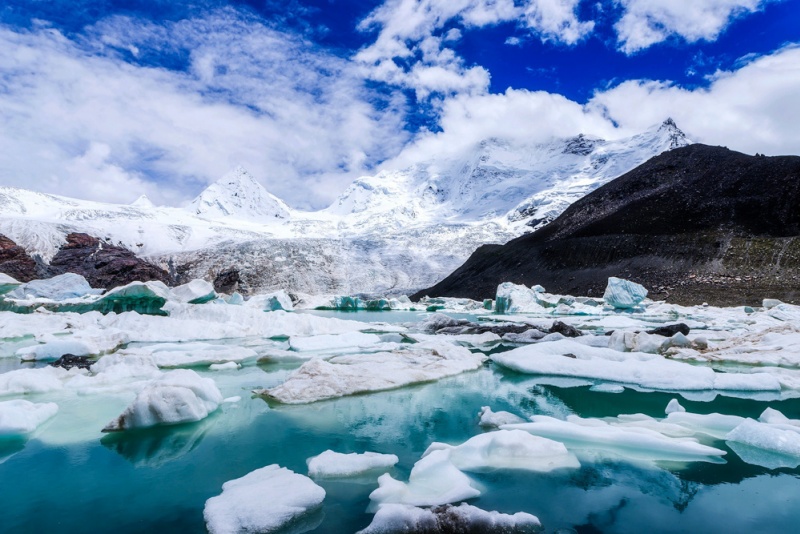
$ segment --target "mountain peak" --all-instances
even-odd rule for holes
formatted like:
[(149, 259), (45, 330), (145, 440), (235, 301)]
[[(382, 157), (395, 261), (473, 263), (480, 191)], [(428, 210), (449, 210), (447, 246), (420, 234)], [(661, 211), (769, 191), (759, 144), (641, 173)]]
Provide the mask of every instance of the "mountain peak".
[(668, 138), (669, 142), (669, 150), (689, 145), (691, 142), (687, 138), (684, 132), (680, 129), (672, 118), (668, 117), (658, 128), (658, 132)]
[(239, 165), (227, 173), (221, 178), (209, 186), (194, 199), (187, 209), (197, 215), (207, 218), (229, 218), (259, 222), (269, 222), (289, 218), (290, 214), (290, 209), (284, 202), (268, 192), (243, 166)]
[(139, 197), (129, 205), (140, 208), (151, 208), (155, 207), (152, 201), (148, 198), (146, 194), (143, 194)]

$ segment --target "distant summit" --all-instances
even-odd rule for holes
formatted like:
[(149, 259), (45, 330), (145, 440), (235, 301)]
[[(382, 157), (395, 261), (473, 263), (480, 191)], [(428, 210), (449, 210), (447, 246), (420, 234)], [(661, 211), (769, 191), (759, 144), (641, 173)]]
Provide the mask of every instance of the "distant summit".
[(240, 166), (225, 174), (222, 178), (205, 189), (186, 209), (192, 213), (201, 217), (210, 219), (227, 218), (256, 222), (269, 222), (290, 218), (290, 209), (284, 202), (268, 192), (247, 170)]
[(131, 206), (141, 208), (154, 208), (155, 206), (151, 200), (147, 197), (148, 196), (144, 194), (139, 197), (133, 202), (132, 201)]

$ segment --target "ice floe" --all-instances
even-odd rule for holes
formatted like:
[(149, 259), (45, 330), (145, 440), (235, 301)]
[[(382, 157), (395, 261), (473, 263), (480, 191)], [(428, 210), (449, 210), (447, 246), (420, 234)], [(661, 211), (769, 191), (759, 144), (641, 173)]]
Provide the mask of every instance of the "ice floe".
[(516, 415), (506, 411), (501, 411), (495, 412), (488, 406), (482, 406), (479, 415), (479, 425), (483, 427), (498, 427), (505, 424), (525, 423), (524, 419)]
[(547, 472), (557, 469), (581, 467), (579, 461), (562, 443), (530, 434), (520, 430), (498, 430), (476, 436), (457, 446), (434, 442), (426, 451), (425, 455), (438, 451), (447, 451), (453, 465), (464, 471), (479, 471), (489, 469), (522, 469), (541, 472)]
[(654, 461), (659, 460), (682, 461), (718, 461), (725, 451), (699, 443), (696, 439), (686, 437), (674, 438), (657, 431), (637, 425), (632, 427), (614, 424), (600, 419), (586, 419), (572, 415), (563, 420), (541, 415), (531, 416), (531, 422), (518, 424), (504, 425), (500, 429), (513, 430), (522, 430), (538, 436), (561, 442), (569, 448), (587, 451), (605, 451), (617, 454), (627, 458)]
[(594, 379), (623, 384), (631, 384), (650, 389), (676, 391), (709, 390), (762, 391), (781, 392), (781, 384), (775, 376), (767, 373), (726, 373), (716, 372), (708, 367), (697, 366), (667, 359), (661, 356), (647, 353), (622, 352), (611, 349), (590, 346), (567, 339), (546, 343), (539, 343), (492, 355), (493, 361), (505, 367), (524, 373)]
[(148, 384), (136, 397), (120, 416), (106, 425), (103, 431), (115, 431), (166, 424), (175, 424), (200, 421), (216, 410), (223, 399), (222, 395), (212, 379), (201, 377), (192, 370), (174, 370), (160, 376)]
[(614, 277), (609, 277), (607, 286), (603, 296), (603, 299), (607, 305), (617, 309), (629, 309), (634, 308), (640, 304), (646, 297), (648, 292), (642, 285), (626, 280)]
[(318, 455), (307, 459), (309, 477), (352, 477), (379, 470), (387, 471), (400, 461), (395, 454), (383, 454), (372, 452), (343, 454), (328, 450)]
[(447, 505), (430, 508), (423, 508), (401, 504), (386, 504), (378, 510), (369, 526), (357, 534), (388, 534), (411, 533), (442, 534), (458, 532), (470, 532), (514, 534), (535, 533), (541, 531), (541, 523), (537, 517), (523, 512), (518, 512), (512, 515), (491, 511), (486, 511), (463, 502), (458, 506)]
[(476, 369), (485, 361), (486, 355), (472, 353), (468, 349), (447, 343), (438, 342), (418, 344), (388, 352), (335, 357), (328, 361), (314, 359), (305, 363), (282, 384), (272, 389), (255, 391), (257, 393), (287, 404), (307, 403), (359, 393), (391, 389), (411, 384), (431, 381)]
[(273, 532), (295, 521), (321, 505), (325, 497), (325, 490), (316, 484), (309, 478), (274, 464), (256, 470), (240, 478), (223, 483), (221, 494), (206, 500), (204, 515), (209, 534), (239, 534), (243, 532)]
[(54, 416), (58, 411), (58, 405), (54, 403), (33, 403), (29, 401), (20, 399), (6, 401), (0, 402), (0, 438), (5, 437), (11, 437), (26, 436), (32, 433), (42, 424)]

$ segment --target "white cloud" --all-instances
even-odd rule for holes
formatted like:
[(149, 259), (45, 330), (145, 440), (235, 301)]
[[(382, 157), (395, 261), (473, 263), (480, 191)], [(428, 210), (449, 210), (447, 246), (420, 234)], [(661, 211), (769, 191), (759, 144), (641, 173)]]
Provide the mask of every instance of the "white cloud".
[(477, 28), (513, 21), (542, 40), (572, 45), (590, 33), (594, 26), (593, 22), (580, 22), (575, 14), (580, 0), (525, 0), (518, 2), (511, 0), (388, 0), (367, 17), (360, 25), (362, 30), (379, 30), (375, 42), (361, 50), (354, 58), (363, 66), (365, 75), (376, 80), (415, 90), (419, 98), (427, 98), (432, 92), (447, 95), (458, 93), (484, 94), (489, 88), (489, 72), (481, 66), (469, 66), (445, 44), (461, 36), (461, 29), (446, 26), (459, 25), (464, 29)]
[[(231, 10), (224, 10), (200, 19), (190, 19), (165, 27), (117, 17), (90, 28), (81, 42), (72, 41), (53, 29), (41, 28), (21, 33), (0, 26), (0, 70), (3, 74), (0, 92), (0, 179), (2, 183), (80, 197), (125, 202), (145, 193), (156, 201), (173, 203), (189, 199), (201, 187), (241, 162), (273, 192), (295, 205), (320, 207), (331, 201), (355, 176), (368, 170), (369, 166), (397, 152), (407, 138), (402, 129), (403, 101), (390, 96), (380, 112), (370, 102), (373, 98), (349, 61), (321, 52), (299, 38), (270, 29)], [(148, 55), (170, 54), (187, 65), (184, 71), (146, 66)], [(124, 62), (123, 54), (135, 54), (143, 64)]]
[(583, 105), (556, 94), (509, 89), (504, 94), (460, 95), (446, 100), (442, 106), (441, 132), (421, 135), (398, 156), (384, 164), (385, 168), (398, 168), (422, 162), (442, 162), (468, 154), (483, 140), (495, 137), (511, 143), (526, 144), (546, 141), (554, 137), (566, 138), (582, 133), (610, 139), (634, 135), (671, 117), (693, 140), (749, 153), (784, 154), (800, 154), (800, 99), (800, 47), (790, 47), (754, 60), (735, 71), (718, 73), (710, 87), (688, 90), (670, 83), (647, 80), (629, 81), (595, 94), (588, 104)]
[(666, 40), (671, 36), (677, 35), (689, 42), (701, 40), (714, 41), (733, 20), (742, 15), (756, 11), (771, 0), (616, 0), (624, 7), (623, 16), (615, 25), (620, 51), (631, 54)]
[(725, 145), (732, 149), (749, 153), (784, 154), (800, 154), (800, 98), (800, 48), (793, 46), (754, 60), (735, 71), (718, 72), (708, 88), (689, 90), (669, 83), (643, 80), (631, 80), (596, 95), (587, 106), (595, 112), (610, 116), (625, 128), (637, 131), (670, 115), (695, 141), (716, 145)]

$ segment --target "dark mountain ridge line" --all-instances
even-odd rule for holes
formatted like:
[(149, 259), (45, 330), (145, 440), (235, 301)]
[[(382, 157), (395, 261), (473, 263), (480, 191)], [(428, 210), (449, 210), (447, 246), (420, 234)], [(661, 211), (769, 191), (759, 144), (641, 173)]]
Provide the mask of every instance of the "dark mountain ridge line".
[(508, 281), (529, 285), (541, 284), (550, 292), (597, 296), (602, 294), (608, 275), (625, 277), (649, 287), (652, 296), (683, 304), (707, 303), (725, 305), (758, 304), (763, 297), (776, 297), (791, 303), (800, 299), (800, 156), (749, 156), (720, 147), (692, 145), (663, 153), (577, 201), (553, 222), (537, 231), (515, 239), (504, 245), (486, 245), (478, 248), (464, 264), (438, 284), (411, 297), (438, 296), (492, 298), (499, 282)]

